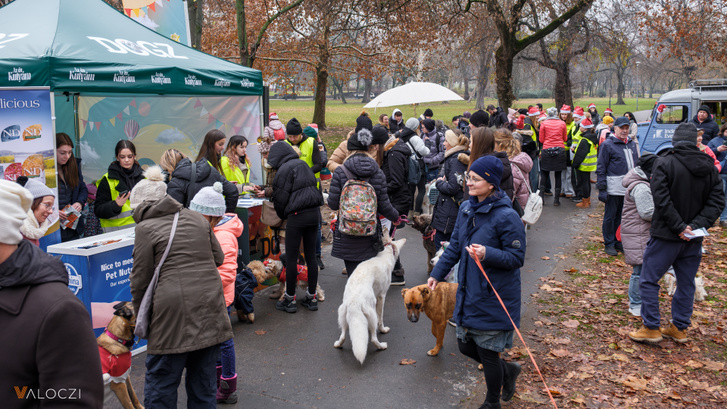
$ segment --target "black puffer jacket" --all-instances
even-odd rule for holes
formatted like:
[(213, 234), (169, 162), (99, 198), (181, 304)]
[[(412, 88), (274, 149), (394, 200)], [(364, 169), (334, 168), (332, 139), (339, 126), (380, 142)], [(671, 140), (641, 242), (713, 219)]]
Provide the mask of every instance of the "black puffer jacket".
[(287, 219), (290, 214), (323, 205), (323, 198), (317, 187), (317, 181), (312, 171), (304, 161), (300, 159), (293, 147), (286, 143), (274, 143), (270, 149), (268, 157), (268, 163), (276, 172), (273, 182), (272, 200), (277, 214), (281, 219)]
[(387, 185), (387, 191), (392, 205), (397, 210), (399, 214), (408, 214), (411, 204), (412, 199), (407, 180), (408, 170), (408, 157), (412, 154), (408, 145), (403, 139), (399, 139), (393, 146), (387, 144), (383, 170), (386, 177)]
[[(351, 174), (368, 182), (374, 188), (377, 198), (377, 212), (393, 222), (399, 218), (399, 212), (392, 206), (387, 193), (386, 177), (374, 159), (363, 153), (358, 153), (351, 156), (344, 161), (343, 165), (338, 167), (333, 174), (329, 191), (328, 206), (335, 211), (339, 209), (341, 191), (348, 178), (342, 166), (346, 167)], [(380, 249), (376, 246), (380, 241), (380, 235), (368, 236), (352, 236), (342, 233), (337, 228), (334, 233), (334, 237), (331, 255), (341, 259), (353, 261), (362, 261), (374, 257)]]
[[(4, 351), (0, 382), (0, 401), (3, 407), (24, 408), (56, 407), (99, 408), (103, 406), (103, 388), (101, 364), (89, 314), (81, 301), (68, 288), (68, 272), (60, 260), (47, 254), (28, 241), (22, 240), (9, 258), (0, 264), (0, 325), (5, 335), (0, 340), (0, 350)], [(19, 399), (12, 385), (34, 391), (40, 390), (45, 400), (31, 399)], [(54, 391), (65, 391), (67, 396), (75, 396), (75, 399), (48, 398), (57, 395), (44, 393)]]
[(497, 107), (496, 112), (491, 115), (489, 121), (489, 127), (500, 128), (509, 123), (509, 121), (507, 117), (507, 113), (501, 107)]
[[(102, 178), (98, 183), (94, 211), (95, 215), (100, 219), (109, 219), (119, 215), (122, 209), (112, 198), (112, 194), (107, 178)], [(120, 180), (115, 189), (119, 192), (131, 191), (136, 184), (144, 178), (143, 174), (143, 170), (138, 163), (134, 163), (131, 169), (127, 170), (121, 167), (118, 161), (114, 161), (110, 165), (107, 172), (109, 179)]]
[(664, 157), (658, 158), (654, 164), (650, 184), (655, 205), (651, 228), (651, 236), (666, 240), (680, 241), (679, 234), (688, 226), (694, 229), (711, 227), (722, 211), (725, 204), (725, 199), (720, 178), (712, 158), (699, 150), (696, 145), (677, 142), (676, 146), (669, 151)]
[(694, 123), (696, 127), (704, 130), (703, 138), (702, 143), (706, 145), (708, 144), (708, 142), (719, 134), (719, 126), (712, 118), (709, 114), (705, 121), (700, 123), (696, 114), (690, 122)]
[(437, 230), (445, 234), (451, 233), (454, 229), (460, 205), (463, 200), (464, 194), (464, 177), (468, 165), (459, 160), (459, 153), (470, 153), (462, 146), (458, 146), (453, 148), (446, 152), (443, 164), (443, 171), (447, 181), (437, 180), (436, 187), (439, 191), (439, 195), (434, 208), (431, 225)]
[(177, 164), (167, 188), (167, 193), (184, 206), (188, 207), (189, 203), (200, 190), (205, 187), (211, 186), (216, 182), (221, 182), (223, 186), (223, 194), (225, 198), (226, 208), (226, 213), (234, 213), (236, 207), (239, 194), (235, 185), (228, 181), (215, 169), (204, 158), (196, 163), (196, 179), (193, 191), (189, 191), (191, 176), (191, 171), (192, 163), (190, 159), (185, 158)]

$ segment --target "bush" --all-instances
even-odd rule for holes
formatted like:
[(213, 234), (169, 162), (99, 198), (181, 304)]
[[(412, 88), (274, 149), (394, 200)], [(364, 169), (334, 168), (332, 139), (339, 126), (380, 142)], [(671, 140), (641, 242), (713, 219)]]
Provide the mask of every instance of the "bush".
[(605, 89), (601, 89), (597, 91), (597, 97), (602, 98), (606, 97), (607, 93)]
[(525, 90), (519, 92), (517, 98), (520, 99), (543, 98), (552, 98), (552, 90), (544, 89), (538, 90)]

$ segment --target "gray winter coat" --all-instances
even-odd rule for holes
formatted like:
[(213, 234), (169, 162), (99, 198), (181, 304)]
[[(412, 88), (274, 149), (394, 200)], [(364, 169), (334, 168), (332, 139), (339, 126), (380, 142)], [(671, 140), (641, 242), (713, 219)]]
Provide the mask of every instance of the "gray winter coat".
[(626, 263), (630, 265), (642, 265), (643, 254), (650, 237), (651, 220), (653, 215), (654, 205), (648, 178), (640, 167), (635, 167), (624, 176), (622, 183), (626, 190), (621, 221), (621, 239), (624, 249)]

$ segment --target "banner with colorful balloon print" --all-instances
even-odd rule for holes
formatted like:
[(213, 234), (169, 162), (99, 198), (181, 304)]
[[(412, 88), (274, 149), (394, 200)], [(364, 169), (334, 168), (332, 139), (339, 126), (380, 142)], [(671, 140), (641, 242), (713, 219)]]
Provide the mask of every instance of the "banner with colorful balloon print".
[[(96, 180), (102, 176), (114, 160), (114, 147), (120, 139), (132, 140), (136, 148), (138, 162), (144, 167), (158, 163), (164, 150), (174, 148), (194, 158), (198, 153), (206, 133), (213, 129), (220, 129), (228, 138), (238, 134), (247, 137), (250, 145), (254, 145), (261, 134), (260, 96), (202, 97), (154, 96), (119, 97), (102, 97), (80, 96), (78, 102), (78, 120), (80, 157), (82, 161), (84, 178), (89, 182)], [(262, 171), (258, 150), (254, 148), (246, 150), (251, 164), (251, 183), (262, 184)]]
[(180, 0), (168, 1), (170, 0), (122, 0), (124, 12), (127, 16), (141, 24), (165, 36), (190, 47), (189, 22), (187, 15), (187, 2)]

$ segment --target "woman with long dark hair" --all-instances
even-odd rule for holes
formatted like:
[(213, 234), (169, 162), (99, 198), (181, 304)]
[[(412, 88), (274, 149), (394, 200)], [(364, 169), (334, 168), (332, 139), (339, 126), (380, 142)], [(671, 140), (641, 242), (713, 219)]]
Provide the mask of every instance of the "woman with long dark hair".
[[(88, 197), (88, 190), (84, 182), (81, 170), (81, 159), (75, 158), (73, 151), (74, 145), (70, 137), (65, 133), (57, 133), (56, 137), (58, 176), (58, 186), (59, 216), (62, 222), (68, 218), (63, 210), (68, 204), (80, 213), (83, 209)], [(82, 216), (78, 221), (76, 228), (61, 228), (61, 241), (65, 242), (83, 237), (84, 227), (84, 219)]]
[(224, 149), (226, 138), (225, 134), (217, 129), (213, 129), (206, 133), (198, 155), (194, 162), (198, 162), (203, 159), (207, 160), (211, 166), (217, 170), (221, 175), (223, 172), (220, 163), (222, 153)]
[(477, 127), (471, 131), (471, 135), (469, 147), (470, 153), (468, 165), (468, 169), (474, 161), (483, 156), (495, 156), (503, 162), (504, 169), (500, 185), (501, 189), (512, 199), (514, 194), (513, 185), (513, 181), (511, 165), (506, 153), (495, 151), (495, 137), (492, 129), (485, 127)]
[(241, 135), (234, 135), (231, 138), (220, 161), (220, 166), (223, 174), (228, 181), (237, 185), (239, 191), (248, 191), (255, 192), (258, 190), (256, 185), (250, 183), (250, 163), (247, 158), (246, 153), (248, 142), (247, 138)]
[(120, 140), (115, 146), (115, 161), (110, 164), (108, 170), (96, 183), (97, 189), (94, 213), (99, 219), (102, 228), (105, 233), (134, 226), (135, 223), (133, 219), (129, 199), (131, 191), (136, 184), (143, 179), (143, 171), (140, 165), (136, 160), (136, 148), (130, 140)]

